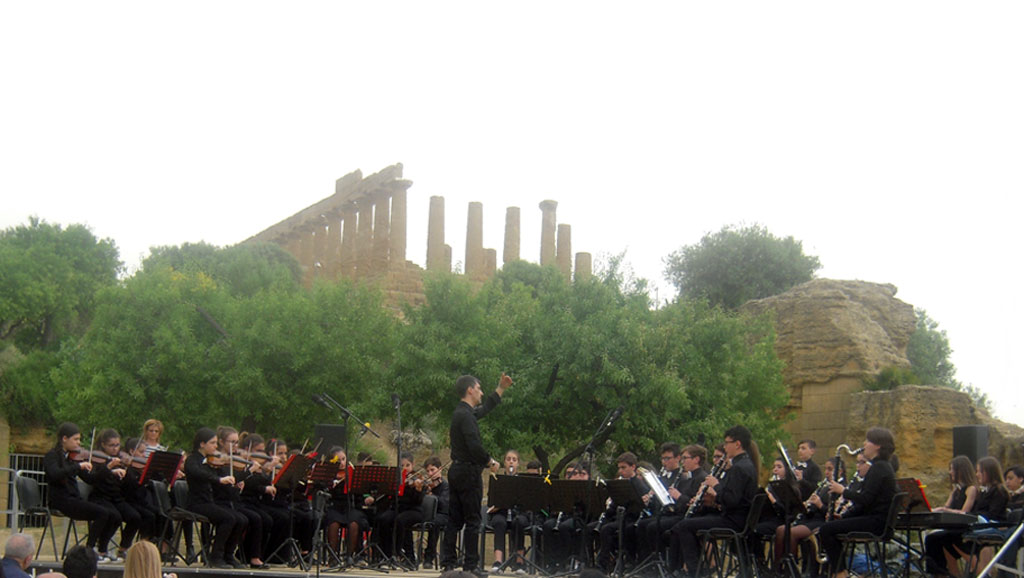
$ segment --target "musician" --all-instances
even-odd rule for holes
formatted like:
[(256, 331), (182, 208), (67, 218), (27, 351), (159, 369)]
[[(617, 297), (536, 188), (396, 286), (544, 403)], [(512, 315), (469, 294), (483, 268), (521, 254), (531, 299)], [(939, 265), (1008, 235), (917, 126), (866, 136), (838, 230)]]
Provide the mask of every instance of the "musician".
[(398, 549), (398, 554), (402, 555), (410, 568), (417, 559), (412, 534), (412, 526), (423, 521), (421, 505), (424, 493), (424, 481), (422, 477), (409, 478), (414, 469), (413, 455), (409, 452), (402, 452), (399, 461), (405, 486), (397, 497), (398, 512), (391, 508), (377, 515), (377, 532), (382, 550), (385, 556), (390, 557), (394, 554), (393, 543)]
[[(272, 551), (268, 549), (270, 544), (278, 544), (287, 538), (289, 521), (287, 510), (266, 507), (268, 503), (276, 496), (277, 489), (272, 482), (271, 472), (281, 465), (279, 458), (269, 456), (265, 453), (266, 443), (261, 435), (253, 433), (239, 435), (239, 451), (247, 459), (255, 463), (246, 470), (246, 475), (240, 476), (242, 482), (240, 496), (242, 509), (260, 517), (263, 532), (258, 563), (255, 568), (267, 567), (262, 560), (262, 553)], [(249, 532), (254, 532), (251, 525)]]
[(153, 451), (166, 451), (167, 447), (159, 443), (164, 430), (164, 426), (160, 420), (154, 419), (149, 419), (144, 423), (142, 437), (143, 443), (145, 446), (144, 457), (148, 458)]
[[(130, 459), (130, 463), (126, 468), (126, 473), (121, 487), (123, 499), (139, 513), (142, 519), (138, 534), (141, 539), (152, 539), (156, 537), (163, 525), (159, 507), (155, 500), (152, 485), (139, 483), (147, 460), (144, 456), (145, 447), (140, 438), (128, 438), (124, 445), (127, 455)], [(170, 539), (170, 535), (162, 538)]]
[(976, 475), (976, 469), (970, 458), (964, 455), (953, 457), (949, 465), (949, 473), (952, 490), (944, 505), (933, 509), (934, 512), (950, 512), (967, 513), (972, 511), (977, 495), (978, 489)]
[[(979, 460), (976, 468), (977, 486), (977, 496), (970, 513), (977, 515), (979, 523), (998, 522), (1004, 518), (1009, 495), (1003, 483), (1002, 467), (996, 458), (988, 456)], [(965, 549), (962, 537), (970, 528), (940, 530), (930, 534), (925, 538), (926, 566), (927, 572), (933, 575), (959, 576), (958, 566), (957, 562)]]
[(1024, 477), (1024, 467), (1020, 466), (1012, 466), (1004, 472), (1005, 485), (1009, 493), (1008, 509), (1018, 509), (1024, 507)]
[[(470, 375), (462, 376), (455, 381), (455, 392), (460, 401), (453, 413), (450, 430), (451, 455), (453, 462), (449, 475), (451, 494), (449, 521), (445, 534), (442, 563), (445, 570), (454, 569), (456, 561), (456, 546), (460, 532), (465, 527), (466, 535), (471, 537), (477, 535), (479, 531), (482, 494), (482, 469), (494, 462), (482, 444), (477, 422), (498, 405), (504, 393), (512, 383), (512, 379), (503, 373), (496, 391), (485, 398), (478, 379)], [(483, 572), (479, 567), (479, 550), (472, 547), (465, 549), (463, 569), (470, 572)]]
[[(805, 503), (807, 512), (791, 524), (790, 531), (790, 542), (788, 552), (795, 555), (797, 549), (801, 543), (812, 535), (813, 531), (827, 521), (832, 502), (832, 496), (828, 482), (836, 480), (841, 483), (845, 481), (845, 464), (840, 460), (831, 460), (825, 461), (824, 474), (824, 480), (818, 486)], [(779, 525), (775, 531), (775, 544), (773, 548), (775, 568), (779, 568), (779, 563), (786, 552), (785, 545), (785, 525)], [(816, 564), (816, 556), (808, 555), (804, 558)], [(837, 461), (839, 465), (839, 475), (835, 474)], [(812, 576), (818, 574), (812, 571)]]
[[(777, 528), (786, 523), (787, 517), (786, 504), (781, 503), (780, 499), (772, 490), (772, 485), (767, 485), (765, 491), (768, 499), (768, 503), (762, 513), (759, 521), (755, 528), (755, 533), (764, 536), (773, 536)], [(791, 488), (795, 495), (799, 496), (799, 488), (795, 473), (788, 470), (783, 457), (776, 457), (773, 464), (770, 482), (781, 482)]]
[(358, 497), (351, 493), (351, 484), (353, 469), (347, 462), (347, 455), (343, 449), (335, 446), (330, 449), (328, 454), (339, 466), (338, 476), (328, 490), (331, 497), (331, 503), (326, 512), (326, 517), (328, 525), (327, 533), (328, 543), (334, 552), (340, 553), (341, 529), (346, 527), (347, 545), (347, 562), (351, 564), (356, 553), (363, 533), (369, 529), (369, 522), (364, 511), (356, 506), (354, 502)]
[(683, 450), (675, 442), (668, 442), (661, 445), (661, 459), (662, 467), (658, 478), (677, 505), (661, 508), (650, 517), (642, 519), (638, 522), (638, 560), (644, 560), (654, 551), (662, 552), (667, 545), (667, 541), (663, 539), (663, 534), (679, 521), (685, 511), (685, 503), (695, 494), (690, 492), (688, 498), (681, 490), (691, 492), (696, 479), (703, 481), (706, 474), (703, 470), (703, 461), (706, 456), (706, 451), (702, 446), (692, 445)]
[(837, 539), (837, 535), (857, 531), (865, 531), (880, 535), (884, 530), (888, 510), (897, 491), (894, 468), (890, 461), (896, 447), (892, 434), (887, 428), (873, 427), (867, 431), (862, 453), (857, 457), (867, 464), (867, 472), (863, 482), (858, 489), (845, 488), (836, 481), (830, 483), (831, 491), (854, 504), (856, 510), (847, 514), (840, 519), (827, 522), (818, 529), (819, 547), (826, 552), (831, 573), (843, 578), (847, 575), (845, 567), (846, 562), (841, 555), (842, 545)]
[[(587, 512), (585, 504), (577, 503), (571, 512), (561, 512), (556, 516), (550, 517), (543, 522), (542, 529), (544, 553), (544, 559), (550, 568), (555, 570), (562, 569), (564, 561), (570, 557), (571, 553), (579, 551), (580, 544), (577, 529), (584, 523)], [(589, 473), (583, 463), (578, 462), (567, 466), (565, 473), (565, 479), (586, 481), (590, 479)]]
[[(609, 573), (613, 568), (613, 556), (618, 551), (619, 531), (618, 507), (627, 505), (611, 502), (603, 517), (603, 521), (597, 529), (599, 536), (599, 549), (597, 557), (597, 564), (605, 573)], [(626, 452), (617, 457), (618, 479), (627, 479), (631, 481), (638, 495), (643, 496), (649, 492), (647, 485), (637, 474), (638, 463), (636, 455), (631, 452)], [(619, 552), (619, 556), (635, 557), (637, 550), (637, 542), (636, 523), (640, 515), (640, 512), (631, 512), (627, 510), (623, 515), (622, 523), (623, 535), (623, 543), (626, 548), (627, 552)]]
[(86, 546), (91, 549), (101, 548), (98, 554), (101, 560), (116, 561), (116, 556), (108, 556), (107, 545), (121, 524), (121, 517), (117, 510), (112, 507), (82, 499), (78, 489), (77, 481), (78, 477), (91, 484), (95, 482), (92, 464), (88, 458), (80, 462), (73, 461), (70, 456), (74, 452), (81, 452), (81, 433), (77, 425), (66, 421), (58, 428), (55, 446), (44, 456), (43, 467), (49, 490), (48, 498), (50, 507), (58, 510), (73, 520), (85, 520), (89, 522), (89, 529)]
[(797, 452), (798, 460), (793, 466), (795, 471), (796, 479), (800, 481), (805, 481), (810, 487), (814, 487), (823, 480), (822, 472), (818, 465), (813, 461), (813, 457), (816, 451), (816, 442), (812, 439), (803, 439), (798, 444)]
[(721, 512), (716, 514), (684, 519), (672, 527), (669, 552), (669, 567), (691, 577), (695, 574), (700, 553), (697, 535), (698, 530), (719, 527), (728, 527), (738, 531), (742, 529), (754, 496), (758, 490), (758, 464), (760, 457), (750, 431), (745, 426), (736, 425), (725, 432), (723, 447), (725, 457), (731, 464), (721, 479), (708, 475), (702, 484), (708, 488), (705, 497), (705, 503)]
[(214, 465), (212, 460), (217, 451), (218, 440), (216, 431), (205, 427), (197, 430), (193, 440), (192, 451), (185, 460), (184, 469), (189, 492), (189, 499), (185, 509), (207, 517), (215, 528), (214, 539), (210, 555), (209, 566), (216, 568), (244, 568), (244, 564), (235, 558), (234, 553), (245, 529), (245, 518), (231, 509), (217, 504), (214, 499), (214, 488), (220, 486), (233, 486), (237, 480), (231, 475), (221, 475), (219, 466)]
[[(291, 523), (285, 527), (286, 533), (283, 537), (272, 534), (267, 550), (275, 553), (286, 538), (293, 537), (298, 541), (301, 555), (306, 555), (312, 547), (312, 540), (314, 528), (313, 514), (305, 494), (307, 486), (304, 480), (288, 491), (280, 488), (272, 494), (263, 494), (262, 499), (262, 506), (276, 519), (282, 516)], [(269, 440), (265, 452), (277, 459), (278, 467), (271, 472), (271, 480), (288, 460), (288, 448), (285, 440), (278, 438)]]
[(450, 490), (448, 482), (443, 478), (442, 465), (440, 458), (436, 456), (431, 456), (424, 461), (424, 466), (426, 473), (426, 479), (425, 490), (427, 494), (434, 495), (437, 499), (437, 508), (433, 523), (428, 533), (427, 544), (423, 557), (423, 568), (433, 567), (439, 533), (438, 529), (446, 526), (449, 519)]
[[(525, 538), (521, 530), (529, 522), (525, 514), (509, 508), (500, 509), (498, 505), (490, 505), (488, 509), (489, 523), (493, 530), (494, 536), (493, 540), (494, 546), (492, 571), (497, 571), (502, 565), (505, 558), (506, 546), (506, 536), (508, 532), (508, 525), (511, 519), (513, 527), (512, 538), (515, 542), (515, 549), (518, 553), (525, 549)], [(515, 449), (509, 449), (504, 455), (502, 464), (501, 475), (514, 476), (519, 475), (520, 455)]]
[[(119, 457), (121, 450), (120, 436), (116, 430), (109, 428), (99, 433), (98, 438), (99, 451), (111, 459), (94, 461), (92, 490), (89, 496), (89, 501), (117, 511), (124, 523), (121, 533), (121, 539), (118, 550), (118, 557), (122, 558), (143, 525), (143, 514), (124, 499), (123, 488), (127, 473), (126, 467)], [(155, 517), (147, 511), (146, 525), (143, 531), (143, 538), (152, 537)], [(138, 485), (138, 476), (134, 476), (135, 484)]]
[(217, 427), (218, 451), (224, 464), (219, 467), (219, 475), (235, 477), (236, 484), (214, 486), (215, 503), (235, 512), (237, 523), (244, 524), (244, 550), (249, 558), (250, 567), (254, 569), (264, 569), (268, 566), (262, 561), (263, 544), (266, 537), (263, 513), (242, 503), (240, 493), (245, 483), (260, 468), (258, 464), (249, 463), (239, 454), (238, 445), (240, 437), (237, 430), (229, 426)]

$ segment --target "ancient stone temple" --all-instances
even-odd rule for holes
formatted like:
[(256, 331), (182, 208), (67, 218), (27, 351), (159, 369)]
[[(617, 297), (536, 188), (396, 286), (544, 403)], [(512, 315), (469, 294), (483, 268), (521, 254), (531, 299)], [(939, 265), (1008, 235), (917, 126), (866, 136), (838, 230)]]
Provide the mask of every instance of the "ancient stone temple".
[[(316, 279), (359, 278), (379, 283), (388, 294), (391, 303), (402, 301), (418, 303), (423, 301), (422, 268), (407, 259), (407, 196), (413, 182), (403, 179), (401, 164), (396, 164), (365, 178), (359, 169), (337, 180), (334, 194), (294, 214), (246, 240), (277, 243), (293, 254), (302, 266), (305, 284), (310, 284)], [(539, 206), (543, 225), (540, 256), (540, 264), (557, 266), (567, 279), (588, 277), (591, 273), (591, 256), (584, 252), (571, 257), (570, 225), (557, 223), (556, 214), (557, 202), (545, 199)], [(475, 281), (484, 281), (497, 271), (497, 250), (483, 247), (483, 204), (475, 201), (467, 206), (465, 275)], [(445, 242), (446, 226), (444, 197), (432, 196), (429, 205), (426, 260), (426, 270), (451, 272), (452, 267), (452, 248)], [(502, 265), (520, 259), (520, 207), (508, 207), (506, 214)]]

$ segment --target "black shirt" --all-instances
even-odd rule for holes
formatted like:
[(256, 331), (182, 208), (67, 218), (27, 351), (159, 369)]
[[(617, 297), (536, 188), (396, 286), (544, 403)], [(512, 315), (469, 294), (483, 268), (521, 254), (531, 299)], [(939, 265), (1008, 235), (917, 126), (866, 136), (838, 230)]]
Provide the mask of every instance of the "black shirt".
[(862, 483), (856, 490), (849, 488), (843, 492), (843, 497), (851, 501), (855, 506), (857, 515), (873, 516), (885, 518), (893, 498), (897, 492), (897, 487), (895, 481), (895, 473), (889, 461), (881, 458), (876, 458), (872, 462)]
[(451, 454), (453, 462), (468, 463), (482, 467), (486, 467), (490, 460), (489, 454), (483, 446), (477, 421), (485, 416), (500, 403), (501, 398), (495, 390), (486, 396), (482, 405), (474, 409), (466, 402), (460, 401), (453, 413), (450, 430)]
[(1008, 491), (1001, 485), (990, 487), (979, 486), (978, 493), (972, 508), (972, 513), (983, 516), (990, 521), (999, 521), (1004, 518), (1009, 498)]
[(802, 480), (808, 483), (812, 486), (816, 486), (823, 480), (823, 474), (819, 466), (812, 460), (808, 460), (806, 463), (802, 462), (798, 462), (794, 469), (803, 471), (803, 475)]

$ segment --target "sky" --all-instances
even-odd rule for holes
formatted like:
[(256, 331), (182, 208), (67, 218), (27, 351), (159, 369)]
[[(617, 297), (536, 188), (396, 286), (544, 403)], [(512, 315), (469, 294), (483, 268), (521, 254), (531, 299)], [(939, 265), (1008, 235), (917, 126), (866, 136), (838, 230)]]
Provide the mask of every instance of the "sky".
[(0, 229), (25, 223), (33, 215), (57, 224), (86, 223), (97, 236), (115, 240), (130, 273), (153, 246), (198, 242), (232, 245), (334, 193), (334, 180), (359, 168), (366, 176), (398, 162), (413, 185), (409, 194), (409, 260), (424, 265), (428, 198), (443, 195), (453, 261), (463, 261), (466, 208), (471, 200), (484, 203), (484, 244), (501, 252), (505, 207), (522, 207), (522, 257), (539, 260), (540, 201), (558, 200), (558, 223), (571, 223), (573, 250), (592, 252), (597, 266), (622, 253), (636, 277), (649, 279), (660, 302), (675, 294), (662, 275), (666, 255), (730, 224), (762, 224), (777, 236), (793, 236), (824, 264), (818, 276), (894, 284), (899, 298), (927, 311), (948, 334), (959, 379), (989, 394), (999, 418), (1024, 425), (1015, 352), (1024, 350), (1024, 314), (1016, 294), (1024, 146), (1024, 5), (1019, 2), (633, 2), (118, 2), (42, 2), (0, 3)]

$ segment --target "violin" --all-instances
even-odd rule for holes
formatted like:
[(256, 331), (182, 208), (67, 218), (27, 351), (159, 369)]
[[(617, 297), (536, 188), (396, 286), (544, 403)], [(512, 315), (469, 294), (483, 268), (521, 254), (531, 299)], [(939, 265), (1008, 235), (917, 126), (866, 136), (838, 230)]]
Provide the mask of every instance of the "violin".
[(116, 459), (120, 459), (120, 456), (111, 456), (98, 450), (91, 450), (93, 451), (79, 449), (68, 453), (68, 457), (73, 461), (79, 462), (86, 461), (104, 464)]
[(140, 456), (135, 456), (123, 451), (118, 456), (122, 463), (129, 465), (136, 469), (143, 469), (148, 462), (148, 459)]
[(251, 466), (255, 463), (251, 460), (246, 459), (237, 454), (227, 455), (220, 452), (216, 452), (206, 456), (204, 462), (211, 467), (220, 467), (228, 465), (238, 465)]

